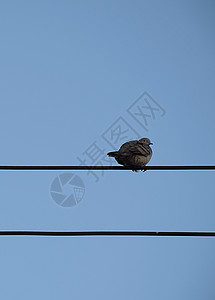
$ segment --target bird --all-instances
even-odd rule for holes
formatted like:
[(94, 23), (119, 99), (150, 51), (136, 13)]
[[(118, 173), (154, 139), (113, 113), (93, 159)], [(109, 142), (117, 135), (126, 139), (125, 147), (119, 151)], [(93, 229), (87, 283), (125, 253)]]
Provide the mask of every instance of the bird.
[(137, 172), (139, 171), (136, 169), (143, 170), (145, 165), (150, 161), (152, 154), (152, 150), (150, 146), (150, 145), (154, 145), (152, 144), (149, 138), (140, 138), (142, 139), (129, 141), (123, 144), (118, 151), (110, 152), (106, 154), (110, 157), (114, 157), (115, 159), (118, 163), (127, 167), (131, 167), (132, 171)]

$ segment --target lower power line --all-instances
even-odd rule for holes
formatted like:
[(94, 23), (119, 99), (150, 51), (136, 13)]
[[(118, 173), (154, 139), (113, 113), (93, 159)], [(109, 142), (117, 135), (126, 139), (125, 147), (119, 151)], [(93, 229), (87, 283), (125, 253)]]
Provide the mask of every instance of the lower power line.
[(5, 236), (62, 236), (60, 237), (67, 236), (75, 237), (82, 236), (136, 236), (153, 236), (157, 237), (161, 236), (172, 237), (215, 237), (215, 232), (201, 232), (192, 231), (194, 232), (187, 231), (183, 232), (177, 231), (164, 232), (160, 231), (156, 232), (157, 231), (0, 231), (0, 235)]

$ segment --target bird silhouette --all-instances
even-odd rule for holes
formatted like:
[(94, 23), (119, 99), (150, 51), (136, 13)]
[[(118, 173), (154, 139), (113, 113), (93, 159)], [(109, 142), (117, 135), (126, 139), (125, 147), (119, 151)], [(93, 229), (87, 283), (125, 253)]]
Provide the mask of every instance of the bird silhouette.
[(132, 171), (138, 172), (137, 171), (137, 169), (143, 170), (145, 165), (150, 161), (152, 154), (152, 150), (150, 147), (151, 143), (150, 139), (146, 138), (140, 138), (142, 139), (138, 140), (129, 141), (123, 144), (118, 151), (110, 152), (106, 154), (110, 157), (114, 157), (117, 162), (122, 165), (133, 168)]

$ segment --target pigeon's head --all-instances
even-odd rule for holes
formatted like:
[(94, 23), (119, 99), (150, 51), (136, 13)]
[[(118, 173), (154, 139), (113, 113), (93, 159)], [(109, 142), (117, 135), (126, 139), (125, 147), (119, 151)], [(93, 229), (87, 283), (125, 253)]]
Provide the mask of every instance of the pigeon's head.
[(153, 143), (151, 143), (150, 139), (146, 138), (142, 138), (138, 141), (140, 142), (147, 145), (153, 145)]

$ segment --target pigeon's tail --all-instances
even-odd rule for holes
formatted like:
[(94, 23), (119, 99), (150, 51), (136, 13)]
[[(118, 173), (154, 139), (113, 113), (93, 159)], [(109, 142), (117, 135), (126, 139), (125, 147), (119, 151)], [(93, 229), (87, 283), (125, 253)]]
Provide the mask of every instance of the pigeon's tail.
[(106, 154), (111, 157), (115, 157), (118, 153), (118, 151), (113, 151), (115, 152), (110, 152)]

